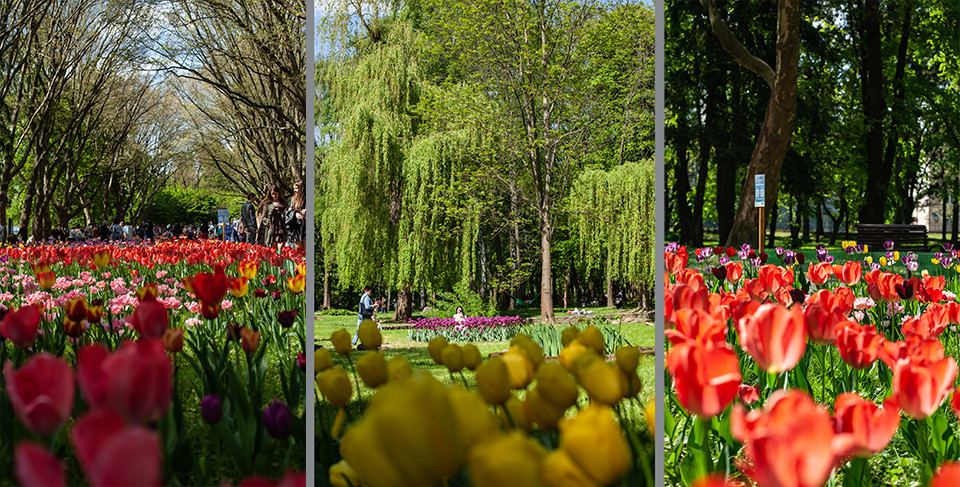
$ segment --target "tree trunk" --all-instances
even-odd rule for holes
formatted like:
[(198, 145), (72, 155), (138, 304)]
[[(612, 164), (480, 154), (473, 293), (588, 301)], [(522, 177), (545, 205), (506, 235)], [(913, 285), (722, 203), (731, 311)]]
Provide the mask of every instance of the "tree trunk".
[(402, 322), (405, 323), (409, 321), (412, 316), (412, 294), (409, 286), (403, 286), (398, 290), (397, 305), (394, 321)]
[(674, 178), (676, 182), (674, 189), (674, 197), (677, 207), (678, 218), (677, 222), (680, 244), (691, 244), (693, 237), (693, 216), (687, 199), (690, 188), (688, 169), (688, 140), (686, 135), (685, 114), (678, 114), (678, 130), (676, 160), (674, 167)]
[(960, 175), (958, 175), (954, 182), (953, 205), (952, 230), (952, 242), (958, 243), (958, 236), (960, 236)]
[(823, 214), (823, 203), (822, 199), (817, 201), (816, 226), (816, 241), (818, 244), (823, 237), (825, 233), (824, 221)]
[(769, 231), (767, 242), (765, 246), (767, 248), (772, 248), (776, 246), (776, 236), (777, 224), (779, 216), (779, 206), (776, 201), (774, 201), (770, 211), (766, 216), (768, 227), (768, 233)]
[(608, 252), (606, 270), (606, 283), (606, 307), (613, 307), (614, 305), (613, 287), (612, 268), (612, 257), (609, 251)]
[(330, 280), (329, 263), (324, 266), (323, 291), (322, 309), (327, 310), (332, 309), (331, 300), (331, 285)]
[(737, 40), (717, 13), (714, 0), (701, 0), (702, 4), (707, 7), (711, 25), (726, 50), (743, 66), (761, 76), (771, 88), (764, 122), (751, 157), (732, 230), (726, 241), (726, 245), (733, 246), (746, 242), (757, 242), (757, 213), (753, 207), (754, 191), (754, 175), (766, 174), (767, 201), (776, 201), (783, 159), (789, 149), (795, 120), (799, 51), (799, 0), (779, 0), (776, 51), (776, 71), (760, 59), (750, 54)]
[(886, 110), (883, 94), (883, 66), (881, 34), (881, 18), (879, 0), (865, 0), (861, 30), (864, 41), (864, 55), (862, 60), (863, 108), (866, 123), (869, 128), (867, 132), (865, 141), (867, 172), (867, 181), (865, 191), (865, 200), (859, 215), (861, 223), (884, 223), (887, 191), (891, 171), (886, 165), (883, 152), (883, 121)]
[(540, 305), (541, 311), (541, 320), (545, 323), (553, 323), (555, 320), (553, 308), (552, 283), (552, 262), (551, 258), (552, 228), (550, 220), (548, 215), (541, 215), (541, 256), (542, 260), (541, 279)]
[(564, 279), (563, 304), (563, 308), (569, 308), (569, 298), (570, 290), (572, 283), (573, 263), (572, 265), (572, 259), (568, 266)]

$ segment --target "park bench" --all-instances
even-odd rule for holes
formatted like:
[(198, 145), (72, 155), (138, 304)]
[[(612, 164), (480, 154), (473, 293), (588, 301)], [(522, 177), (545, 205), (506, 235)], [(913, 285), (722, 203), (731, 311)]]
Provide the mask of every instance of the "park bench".
[(927, 228), (923, 225), (891, 224), (856, 224), (858, 234), (856, 243), (868, 245), (871, 251), (880, 251), (884, 249), (883, 245), (885, 241), (894, 241), (894, 250), (910, 250), (929, 251)]

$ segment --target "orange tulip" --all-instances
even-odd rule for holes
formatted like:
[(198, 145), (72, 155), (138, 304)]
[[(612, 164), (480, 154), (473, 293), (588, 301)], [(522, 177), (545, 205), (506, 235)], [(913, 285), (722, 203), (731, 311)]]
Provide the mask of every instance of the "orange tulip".
[[(936, 316), (930, 313), (923, 313), (919, 318), (910, 317), (906, 318), (901, 326), (901, 330), (904, 336), (916, 335), (922, 338), (937, 338), (946, 328), (947, 324), (945, 317), (941, 317)], [(943, 318), (943, 322), (939, 320)]]
[(753, 315), (742, 319), (737, 324), (737, 330), (742, 348), (750, 354), (762, 369), (769, 373), (779, 373), (793, 368), (798, 363), (806, 348), (807, 334), (804, 316), (798, 308), (790, 309), (778, 304), (762, 304)]
[(811, 263), (806, 274), (809, 281), (813, 284), (820, 286), (824, 284), (829, 278), (832, 273), (832, 267), (830, 263), (823, 262), (821, 263)]
[(665, 252), (665, 260), (666, 270), (669, 274), (674, 275), (687, 266), (687, 255), (685, 249), (681, 255), (681, 253)]
[(893, 371), (900, 362), (920, 361), (927, 362), (933, 362), (941, 360), (945, 357), (944, 349), (942, 344), (938, 339), (924, 338), (918, 335), (908, 335), (901, 341), (895, 342), (887, 340), (883, 340), (879, 352), (879, 358)]
[(736, 397), (741, 381), (737, 355), (728, 345), (719, 346), (698, 344), (694, 342), (686, 342), (671, 349), (666, 357), (667, 367), (672, 377), (676, 396), (686, 410), (702, 418), (712, 417), (722, 412)]
[(726, 264), (726, 279), (730, 284), (735, 284), (741, 280), (743, 272), (743, 267), (741, 262), (733, 262)]
[(943, 292), (945, 285), (945, 277), (941, 275), (939, 276), (933, 276), (927, 275), (922, 278), (922, 283), (924, 287), (925, 294), (927, 298), (926, 301), (936, 303), (943, 299)]
[(247, 294), (249, 285), (247, 278), (242, 276), (229, 279), (229, 291), (232, 296), (239, 298), (244, 296)]
[(726, 323), (715, 318), (705, 311), (698, 309), (679, 309), (675, 315), (676, 329), (666, 329), (663, 334), (675, 345), (691, 340), (699, 343), (720, 345), (724, 343), (727, 330)]
[[(900, 301), (900, 297), (896, 290), (898, 284), (902, 285), (904, 281), (902, 276), (898, 274), (888, 273), (883, 273), (877, 277), (877, 287), (880, 295), (880, 299), (892, 302), (896, 302)], [(871, 296), (876, 300), (880, 300), (875, 297), (871, 293)]]
[(803, 309), (803, 313), (809, 338), (812, 342), (823, 345), (831, 344), (837, 341), (837, 333), (841, 325), (846, 322), (844, 316), (839, 313), (827, 311), (825, 307), (818, 304), (812, 304)]
[(941, 464), (934, 476), (932, 478), (929, 487), (955, 487), (960, 485), (960, 462), (946, 462)]
[(860, 282), (862, 275), (862, 267), (859, 261), (848, 261), (842, 265), (833, 265), (833, 273), (839, 280), (848, 286), (852, 286)]
[(842, 393), (836, 399), (834, 413), (835, 427), (836, 433), (848, 433), (853, 436), (854, 444), (854, 452), (857, 456), (870, 457), (882, 450), (887, 446), (896, 432), (900, 422), (899, 408), (893, 398), (888, 398), (881, 407), (862, 398), (857, 393)]
[(730, 419), (730, 431), (733, 438), (745, 444), (744, 451), (745, 460), (738, 462), (739, 470), (762, 486), (797, 487), (819, 487), (824, 484), (839, 460), (851, 452), (854, 441), (850, 435), (836, 434), (828, 411), (817, 405), (807, 393), (793, 389), (775, 391), (768, 400), (764, 408), (748, 412), (742, 404), (734, 404)]
[(766, 291), (759, 277), (754, 279), (748, 279), (744, 280), (741, 289), (742, 290), (746, 291), (750, 298), (758, 302), (763, 302), (769, 297), (770, 293)]
[(37, 282), (42, 289), (48, 290), (52, 288), (56, 281), (56, 276), (54, 272), (50, 271), (51, 272), (41, 272), (36, 275)]
[(837, 336), (837, 346), (844, 361), (856, 369), (864, 369), (870, 367), (877, 358), (883, 338), (873, 325), (860, 325), (850, 320), (840, 324)]
[(783, 289), (792, 285), (794, 281), (794, 277), (792, 268), (784, 268), (770, 264), (761, 266), (758, 272), (758, 278), (764, 290), (770, 294), (774, 294)]
[(259, 345), (261, 333), (259, 332), (255, 332), (251, 329), (247, 328), (242, 328), (240, 331), (240, 340), (241, 348), (248, 354), (254, 353), (257, 349)]
[(808, 300), (808, 304), (819, 304), (824, 307), (827, 312), (832, 313), (837, 310), (841, 316), (846, 317), (854, 310), (855, 296), (849, 288), (844, 287), (840, 287), (832, 292), (827, 289), (822, 289), (812, 294)]
[(958, 370), (956, 362), (951, 356), (938, 361), (916, 360), (899, 362), (894, 372), (893, 383), (893, 394), (901, 410), (915, 419), (923, 419), (934, 413), (942, 403), (953, 391), (953, 382), (957, 375)]

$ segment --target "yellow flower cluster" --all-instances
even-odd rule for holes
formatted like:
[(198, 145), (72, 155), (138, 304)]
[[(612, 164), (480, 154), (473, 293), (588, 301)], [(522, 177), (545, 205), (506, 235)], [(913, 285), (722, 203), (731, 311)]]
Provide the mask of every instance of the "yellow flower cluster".
[[(564, 347), (558, 363), (545, 361), (541, 347), (523, 333), (513, 339), (504, 354), (484, 360), (476, 346), (452, 344), (440, 337), (430, 341), (427, 348), (431, 358), (454, 374), (473, 370), (477, 390), (469, 390), (458, 384), (446, 386), (425, 370), (413, 371), (404, 356), (393, 356), (388, 362), (380, 352), (370, 351), (356, 360), (356, 373), (367, 386), (376, 389), (361, 418), (347, 425), (340, 442), (341, 461), (329, 469), (331, 485), (383, 487), (415, 485), (440, 485), (466, 468), (472, 487), (515, 485), (544, 486), (596, 486), (614, 483), (628, 471), (635, 460), (611, 406), (640, 392), (639, 352), (635, 347), (621, 347), (612, 362), (605, 361), (603, 336), (595, 326), (581, 332), (573, 327), (564, 331)], [(329, 403), (341, 408), (331, 430), (335, 439), (343, 427), (342, 413), (353, 392), (346, 369), (334, 366), (330, 352), (319, 348), (315, 353), (318, 389)], [(546, 431), (559, 430), (559, 445), (552, 451), (528, 434), (535, 425)], [(337, 353), (350, 354), (349, 334), (341, 329), (330, 336)], [(382, 341), (379, 330), (361, 325), (360, 338), (365, 347)], [(590, 396), (590, 404), (570, 415), (566, 414), (577, 403), (580, 387)], [(522, 400), (513, 391), (524, 391)]]

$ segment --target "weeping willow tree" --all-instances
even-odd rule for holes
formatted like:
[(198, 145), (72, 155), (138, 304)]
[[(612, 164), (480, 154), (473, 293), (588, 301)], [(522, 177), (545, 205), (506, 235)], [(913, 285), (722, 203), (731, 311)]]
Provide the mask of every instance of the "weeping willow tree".
[(586, 271), (602, 269), (605, 274), (608, 306), (613, 306), (613, 282), (617, 281), (625, 284), (637, 286), (644, 300), (649, 296), (654, 284), (655, 206), (654, 194), (655, 180), (653, 164), (649, 161), (625, 163), (610, 170), (593, 169), (583, 172), (574, 183), (570, 199), (571, 218), (580, 244), (582, 264)]
[(378, 23), (377, 37), (370, 36), (355, 56), (325, 65), (326, 94), (330, 99), (334, 140), (321, 163), (321, 229), (324, 252), (336, 267), (340, 286), (357, 287), (378, 282), (398, 291), (396, 320), (410, 319), (412, 288), (436, 290), (470, 278), (478, 224), (476, 205), (462, 190), (456, 175), (462, 173), (463, 155), (472, 141), (464, 133), (431, 130), (416, 109), (426, 89), (417, 33), (406, 22)]

